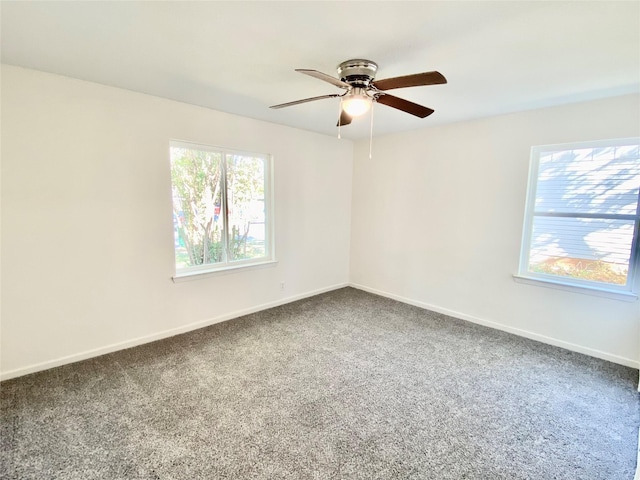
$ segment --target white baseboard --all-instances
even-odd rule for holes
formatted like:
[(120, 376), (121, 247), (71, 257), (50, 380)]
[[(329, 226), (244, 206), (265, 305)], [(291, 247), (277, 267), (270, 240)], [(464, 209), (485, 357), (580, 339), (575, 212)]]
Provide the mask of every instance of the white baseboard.
[(52, 360), (0, 373), (0, 381), (6, 380), (17, 377), (80, 361), (155, 341), (170, 337), (243, 316), (331, 291), (349, 286), (347, 282), (327, 287), (284, 298), (212, 318), (196, 322), (137, 338), (62, 357)]
[(576, 344), (539, 334), (530, 331), (512, 327), (507, 325), (458, 312), (449, 309), (404, 297), (355, 283), (350, 283), (349, 286), (358, 289), (432, 311), (510, 333), (523, 337), (569, 350), (637, 369), (640, 367), (640, 362), (634, 360)]
[(0, 373), (0, 381), (6, 380), (17, 377), (80, 361), (159, 340), (253, 313), (271, 308), (348, 286), (415, 306), (478, 324), (577, 352), (637, 369), (640, 365), (638, 361), (604, 352), (509, 326), (496, 322), (476, 317), (423, 302), (411, 299), (355, 283), (343, 283), (303, 293), (212, 318), (196, 322), (144, 336), (44, 362)]

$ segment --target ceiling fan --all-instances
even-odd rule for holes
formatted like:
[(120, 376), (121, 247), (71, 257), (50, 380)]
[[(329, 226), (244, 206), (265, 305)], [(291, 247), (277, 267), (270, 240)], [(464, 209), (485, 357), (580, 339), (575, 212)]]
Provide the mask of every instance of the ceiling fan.
[(417, 86), (422, 86), (447, 83), (446, 77), (436, 71), (426, 72), (374, 81), (378, 66), (375, 62), (363, 59), (352, 59), (338, 64), (337, 71), (339, 79), (315, 70), (303, 69), (296, 69), (296, 71), (319, 79), (346, 90), (344, 93), (323, 95), (271, 106), (270, 108), (277, 109), (313, 101), (329, 98), (341, 97), (341, 111), (337, 126), (342, 126), (350, 124), (353, 117), (366, 113), (370, 108), (373, 101), (377, 102), (413, 115), (422, 118), (432, 114), (435, 110), (386, 93), (387, 90)]

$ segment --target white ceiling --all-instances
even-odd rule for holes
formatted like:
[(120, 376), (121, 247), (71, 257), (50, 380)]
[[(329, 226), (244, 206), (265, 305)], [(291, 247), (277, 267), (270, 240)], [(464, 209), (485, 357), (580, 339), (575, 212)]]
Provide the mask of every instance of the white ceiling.
[[(297, 68), (315, 69), (334, 76), (337, 64), (350, 58), (365, 58), (379, 63), (378, 79), (434, 70), (445, 74), (449, 84), (393, 90), (393, 94), (432, 108), (437, 112), (423, 120), (381, 105), (375, 107), (374, 134), (383, 134), (504, 113), (640, 91), (640, 2), (634, 1), (513, 1), (331, 2), (195, 2), (180, 1), (170, 2), (10, 2), (1, 1), (1, 62), (92, 81), (335, 136), (339, 102), (334, 98), (276, 110), (267, 108), (271, 105), (341, 91), (332, 85), (293, 71)], [(343, 138), (366, 138), (370, 127), (367, 116), (342, 129)]]

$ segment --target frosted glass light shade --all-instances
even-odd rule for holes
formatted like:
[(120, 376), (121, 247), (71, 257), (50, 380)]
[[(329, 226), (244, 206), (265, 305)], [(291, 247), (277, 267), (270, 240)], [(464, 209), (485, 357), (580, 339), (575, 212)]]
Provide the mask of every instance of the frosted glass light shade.
[(352, 117), (360, 116), (367, 112), (371, 107), (371, 99), (367, 96), (363, 94), (354, 94), (348, 96), (344, 98), (342, 103), (343, 109), (346, 113)]

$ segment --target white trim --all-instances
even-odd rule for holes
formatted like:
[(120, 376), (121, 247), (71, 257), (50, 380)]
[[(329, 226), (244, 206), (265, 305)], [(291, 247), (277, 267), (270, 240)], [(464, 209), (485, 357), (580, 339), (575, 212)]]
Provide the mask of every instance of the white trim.
[(591, 148), (616, 146), (631, 145), (637, 145), (640, 139), (637, 135), (632, 137), (626, 137), (620, 138), (578, 141), (554, 144), (533, 146), (538, 152), (561, 152), (568, 149), (583, 148)]
[(411, 299), (373, 288), (358, 284), (350, 283), (351, 287), (395, 300), (463, 320), (503, 331), (551, 345), (605, 360), (622, 365), (638, 369), (640, 366), (640, 362), (624, 357), (597, 350), (543, 335), (538, 334), (527, 330), (516, 328), (493, 321), (469, 315), (431, 304)]
[[(174, 148), (208, 152), (220, 155), (220, 209), (223, 222), (222, 235), (222, 258), (220, 262), (199, 265), (175, 269), (175, 275), (171, 278), (175, 282), (186, 277), (238, 269), (250, 265), (261, 265), (276, 261), (275, 252), (274, 187), (274, 159), (272, 154), (257, 153), (177, 140), (170, 140), (169, 146), (172, 177), (171, 181), (173, 190), (173, 157), (171, 151)], [(227, 168), (230, 156), (243, 156), (262, 160), (264, 168), (264, 195), (265, 219), (264, 223), (265, 229), (265, 256), (254, 259), (235, 260), (229, 261), (230, 254), (228, 242), (229, 222), (228, 213)], [(175, 213), (174, 197), (172, 192), (172, 208)], [(174, 262), (176, 252), (174, 247)]]
[[(539, 177), (540, 158), (542, 153), (557, 152), (576, 149), (636, 145), (640, 144), (640, 137), (629, 137), (625, 138), (590, 141), (582, 141), (559, 144), (535, 146), (531, 148), (526, 198), (523, 222), (523, 228), (518, 273), (514, 276), (522, 279), (524, 283), (535, 284), (527, 280), (535, 279), (548, 284), (543, 286), (562, 289), (580, 293), (590, 293), (611, 298), (627, 300), (625, 294), (632, 296), (631, 301), (637, 300), (637, 289), (640, 284), (640, 255), (639, 248), (640, 196), (638, 197), (636, 211), (632, 214), (593, 214), (585, 212), (576, 212), (566, 213), (546, 211), (544, 215), (558, 217), (568, 215), (572, 218), (621, 219), (632, 221), (634, 225), (633, 236), (631, 240), (627, 282), (624, 288), (613, 285), (608, 288), (602, 288), (597, 281), (578, 279), (556, 275), (539, 273), (530, 271), (530, 261), (533, 227), (534, 219), (543, 213), (536, 213), (536, 202)], [(577, 290), (582, 284), (593, 292)]]
[(361, 290), (456, 318), (503, 331), (544, 343), (609, 361), (636, 369), (640, 368), (640, 362), (624, 357), (619, 356), (527, 331), (448, 309), (435, 305), (411, 299), (355, 283), (345, 282), (281, 299), (186, 325), (130, 340), (117, 343), (48, 361), (0, 373), (0, 381), (6, 380), (95, 357), (159, 340), (260, 311), (349, 286)]
[(236, 265), (226, 265), (223, 267), (211, 268), (207, 269), (186, 271), (178, 273), (172, 277), (173, 282), (175, 283), (200, 279), (220, 275), (234, 273), (239, 271), (264, 268), (278, 265), (278, 260), (266, 260), (266, 261), (247, 263)]
[(0, 373), (0, 381), (6, 380), (68, 364), (96, 357), (121, 350), (141, 345), (188, 332), (243, 316), (303, 299), (349, 286), (347, 282), (303, 293), (218, 316), (156, 333), (117, 343), (48, 361)]
[(581, 285), (577, 285), (549, 279), (535, 278), (514, 273), (513, 278), (515, 282), (530, 285), (556, 289), (582, 294), (598, 296), (622, 301), (633, 302), (638, 300), (638, 296), (634, 293), (627, 291), (617, 291), (597, 288), (593, 286)]

